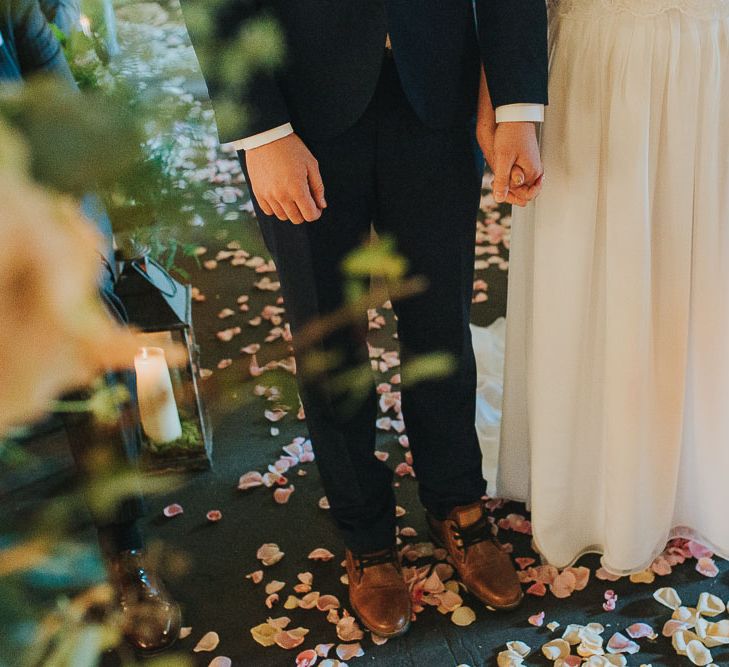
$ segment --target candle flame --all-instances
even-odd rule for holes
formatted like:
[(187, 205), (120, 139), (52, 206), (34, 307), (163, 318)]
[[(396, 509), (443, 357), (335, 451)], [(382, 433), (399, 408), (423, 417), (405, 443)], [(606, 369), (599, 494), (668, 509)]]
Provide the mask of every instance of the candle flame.
[(90, 38), (92, 36), (91, 29), (91, 22), (88, 16), (83, 13), (80, 17), (79, 21), (82, 31), (84, 35)]

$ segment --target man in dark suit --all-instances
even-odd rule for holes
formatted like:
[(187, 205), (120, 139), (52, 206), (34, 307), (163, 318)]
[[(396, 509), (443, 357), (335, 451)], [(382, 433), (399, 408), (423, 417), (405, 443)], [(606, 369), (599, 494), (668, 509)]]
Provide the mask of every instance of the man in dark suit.
[[(294, 337), (309, 322), (338, 310), (345, 302), (342, 260), (368, 238), (371, 229), (393, 237), (413, 276), (425, 277), (427, 288), (421, 295), (394, 302), (403, 364), (421, 355), (445, 351), (455, 362), (450, 376), (410, 385), (404, 371), (402, 401), (422, 501), (434, 540), (445, 546), (464, 583), (484, 604), (507, 610), (520, 603), (523, 594), (510, 559), (492, 539), (481, 499), (485, 489), (474, 423), (476, 374), (469, 327), (474, 261), (474, 228), (479, 202), (483, 163), (476, 151), (474, 122), (483, 70), (495, 108), (495, 195), (497, 200), (521, 203), (537, 194), (542, 174), (534, 123), (541, 121), (547, 88), (546, 11), (544, 0), (475, 0), (459, 0), (223, 0), (216, 5), (217, 40), (230, 46), (251, 21), (264, 17), (278, 22), (285, 47), (280, 67), (254, 72), (243, 100), (227, 99), (221, 72), (227, 60), (210, 58), (203, 64), (212, 100), (221, 121), (230, 117), (230, 101), (241, 105), (239, 119), (221, 129), (221, 140), (239, 148), (261, 230), (277, 265)], [(395, 636), (407, 631), (412, 610), (395, 548), (395, 505), (391, 470), (374, 456), (377, 401), (374, 387), (355, 408), (333, 379), (366, 363), (366, 312), (357, 324), (326, 338), (320, 346), (339, 365), (329, 373), (316, 369), (299, 353), (299, 384), (318, 465), (330, 505), (345, 542), (350, 601), (365, 626), (381, 636)], [(521, 179), (509, 182), (514, 167), (521, 169)]]
[[(93, 516), (111, 582), (116, 588), (122, 610), (125, 635), (136, 648), (145, 651), (158, 651), (171, 645), (178, 637), (180, 625), (180, 610), (157, 576), (149, 570), (145, 561), (144, 542), (137, 520), (146, 513), (142, 493), (132, 493), (114, 503), (110, 511)], [(19, 81), (38, 73), (52, 74), (71, 87), (76, 85), (60, 45), (50, 28), (37, 0), (0, 0), (0, 85)], [(118, 422), (110, 427), (99, 423), (88, 413), (63, 414), (70, 446), (81, 475), (92, 478), (99, 473), (95, 467), (101, 459), (111, 469), (136, 465), (141, 437), (133, 398)], [(121, 322), (127, 321), (125, 311), (114, 292), (114, 267), (111, 223), (96, 196), (85, 196), (82, 206), (85, 215), (95, 222), (107, 241), (104, 257), (100, 258), (100, 291), (111, 315)], [(124, 373), (109, 373), (105, 379), (108, 384), (125, 384), (131, 396), (135, 396), (135, 380), (132, 372)], [(46, 7), (55, 4), (47, 0)], [(80, 399), (86, 396), (69, 397)]]

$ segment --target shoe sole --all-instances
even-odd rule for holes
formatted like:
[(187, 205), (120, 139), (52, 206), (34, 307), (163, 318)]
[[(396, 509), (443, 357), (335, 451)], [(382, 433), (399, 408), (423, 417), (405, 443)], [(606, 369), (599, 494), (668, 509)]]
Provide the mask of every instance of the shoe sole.
[[(496, 611), (512, 611), (520, 607), (524, 600), (525, 596), (523, 590), (519, 599), (513, 603), (506, 605), (498, 604), (484, 599), (473, 593), (461, 582), (469, 593), (485, 605), (490, 608)], [(445, 545), (435, 533), (429, 527), (429, 535), (433, 543), (440, 548), (446, 549)]]

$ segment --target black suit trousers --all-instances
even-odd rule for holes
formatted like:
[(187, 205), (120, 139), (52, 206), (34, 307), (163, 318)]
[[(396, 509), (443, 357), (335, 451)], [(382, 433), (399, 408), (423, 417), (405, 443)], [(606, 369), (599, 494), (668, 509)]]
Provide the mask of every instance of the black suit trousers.
[[(265, 215), (253, 201), (262, 233), (279, 269), (285, 303), (294, 334), (309, 322), (339, 309), (345, 300), (345, 277), (340, 269), (343, 259), (369, 239), (372, 228), (395, 239), (397, 251), (407, 259), (410, 275), (426, 278), (427, 289), (416, 296), (394, 302), (403, 366), (402, 404), (422, 502), (429, 511), (442, 519), (454, 506), (476, 501), (485, 491), (475, 427), (476, 371), (469, 326), (473, 278), (475, 228), (483, 166), (471, 126), (434, 131), (421, 122), (406, 99), (393, 60), (386, 57), (375, 94), (363, 116), (353, 127), (331, 140), (305, 141), (319, 163), (328, 205), (319, 221), (297, 225)], [(374, 457), (377, 398), (366, 347), (367, 313), (363, 307), (359, 322), (325, 338), (313, 355), (297, 350), (298, 380), (316, 458), (333, 517), (342, 532), (346, 545), (359, 554), (390, 547), (395, 541), (395, 504), (391, 468)], [(455, 362), (449, 376), (408, 385), (407, 366), (412, 360), (434, 352), (447, 352)]]

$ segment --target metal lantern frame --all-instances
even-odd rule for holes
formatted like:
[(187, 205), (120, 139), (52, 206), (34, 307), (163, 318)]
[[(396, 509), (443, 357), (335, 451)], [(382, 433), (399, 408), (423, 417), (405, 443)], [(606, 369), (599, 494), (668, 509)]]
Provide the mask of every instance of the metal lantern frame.
[(146, 470), (159, 472), (169, 470), (202, 470), (211, 468), (213, 439), (210, 420), (200, 392), (200, 350), (195, 338), (192, 317), (192, 290), (190, 285), (181, 283), (171, 276), (162, 266), (151, 258), (147, 248), (142, 248), (132, 258), (120, 258), (120, 268), (115, 291), (125, 307), (131, 325), (144, 334), (168, 333), (184, 345), (187, 357), (185, 370), (189, 384), (189, 394), (184, 386), (185, 397), (193, 399), (182, 406), (193, 410), (189, 418), (198, 428), (201, 440), (199, 450), (192, 449), (172, 448), (166, 453), (163, 445), (158, 452), (152, 451), (150, 439), (143, 435), (145, 445), (141, 460)]

